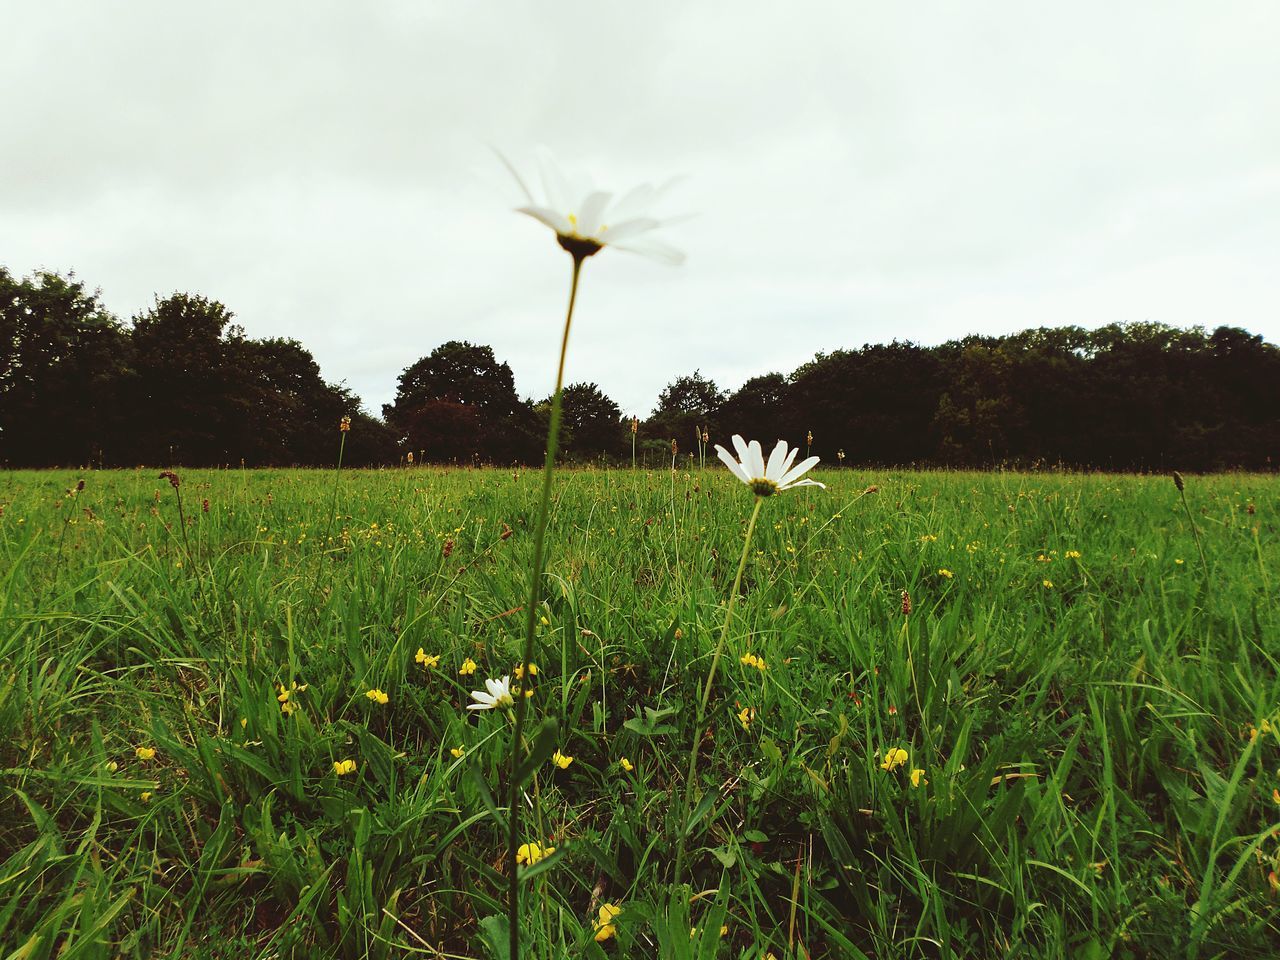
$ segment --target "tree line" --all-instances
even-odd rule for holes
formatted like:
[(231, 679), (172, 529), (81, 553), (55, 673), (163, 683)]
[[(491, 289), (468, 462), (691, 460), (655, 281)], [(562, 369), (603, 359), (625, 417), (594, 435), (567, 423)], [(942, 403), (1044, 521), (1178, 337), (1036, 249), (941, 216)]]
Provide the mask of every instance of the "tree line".
[[(971, 336), (930, 347), (903, 341), (820, 354), (790, 373), (770, 371), (729, 392), (697, 371), (673, 378), (645, 419), (631, 419), (594, 383), (573, 383), (563, 392), (564, 454), (568, 460), (630, 462), (632, 452), (650, 466), (708, 456), (703, 435), (713, 444), (735, 431), (768, 440), (780, 438), (844, 465), (1057, 466), (1116, 469), (1273, 469), (1280, 452), (1280, 348), (1235, 326), (1182, 329), (1146, 322), (1102, 326), (1039, 328), (1005, 336)], [(488, 346), (450, 340), (403, 370), (394, 400), (373, 417), (346, 387), (325, 381), (311, 353), (295, 339), (249, 339), (224, 304), (201, 296), (176, 292), (122, 323), (76, 276), (43, 271), (19, 279), (0, 266), (0, 463), (15, 467), (66, 465), (330, 465), (335, 459), (339, 418), (352, 417), (343, 460), (352, 466), (424, 462), (512, 464), (538, 462), (544, 442), (551, 398), (521, 398), (511, 370)]]

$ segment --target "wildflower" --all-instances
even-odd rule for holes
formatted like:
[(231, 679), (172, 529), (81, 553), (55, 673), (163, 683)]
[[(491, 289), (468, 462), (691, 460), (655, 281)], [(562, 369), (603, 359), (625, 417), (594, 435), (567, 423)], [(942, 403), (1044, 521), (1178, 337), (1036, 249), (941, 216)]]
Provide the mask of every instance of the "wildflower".
[(939, 568), (937, 572), (939, 576), (949, 579), (953, 578), (955, 576), (951, 570), (943, 568)]
[(762, 672), (766, 671), (767, 667), (764, 659), (752, 653), (748, 652), (740, 657), (740, 661), (743, 665), (754, 667)]
[(467, 676), (475, 673), (477, 669), (477, 665), (471, 658), (467, 657), (461, 666), (458, 671), (459, 675)]
[(297, 705), (292, 699), (294, 694), (300, 693), (306, 690), (308, 685), (304, 684), (299, 685), (295, 680), (287, 689), (282, 683), (278, 685), (279, 693), (277, 700), (281, 706), (282, 715), (289, 716), (298, 709)]
[(649, 235), (664, 223), (648, 214), (649, 210), (660, 199), (666, 188), (656, 189), (646, 184), (631, 190), (611, 205), (613, 194), (593, 189), (587, 177), (566, 177), (547, 150), (539, 153), (540, 173), (546, 197), (545, 203), (538, 203), (524, 181), (505, 157), (499, 156), (513, 176), (529, 203), (517, 209), (555, 231), (559, 245), (578, 260), (594, 255), (606, 246), (612, 246), (676, 266), (684, 260), (683, 254)]
[(333, 762), (333, 769), (335, 774), (339, 777), (356, 772), (356, 764), (354, 760), (350, 759), (346, 759)]
[(734, 475), (751, 489), (756, 496), (768, 496), (797, 487), (806, 486), (818, 486), (825, 489), (825, 485), (811, 479), (799, 479), (819, 462), (819, 457), (811, 456), (792, 467), (792, 463), (798, 454), (799, 448), (790, 451), (785, 441), (779, 440), (766, 464), (759, 441), (745, 442), (740, 435), (733, 435), (732, 442), (739, 456), (738, 461), (722, 446), (716, 445), (717, 454)]
[(909, 616), (912, 611), (912, 601), (909, 592), (905, 589), (901, 591), (901, 611), (903, 616)]
[(140, 800), (145, 803), (150, 802), (153, 796), (153, 791), (142, 791), (140, 794)]
[(627, 757), (622, 757), (619, 763), (620, 767), (626, 772), (630, 773), (634, 770), (634, 766)]
[(1077, 559), (1081, 558), (1082, 554), (1079, 550), (1069, 550), (1063, 555), (1068, 559)]
[(880, 765), (881, 769), (890, 772), (903, 765), (908, 761), (908, 755), (907, 751), (901, 748), (892, 748), (886, 752), (883, 760)]
[(414, 455), (412, 451), (409, 451), (406, 455), (406, 462), (410, 465), (414, 463)]
[(567, 769), (574, 760), (573, 756), (564, 755), (558, 748), (553, 754), (551, 759), (554, 765), (562, 770)]
[(1052, 589), (1054, 585), (1052, 581), (1048, 579), (1044, 579), (1042, 582), (1045, 589)]
[(603, 942), (616, 935), (616, 926), (615, 921), (622, 911), (620, 907), (611, 903), (605, 903), (600, 906), (598, 913), (598, 919), (594, 925), (596, 942)]
[(389, 701), (389, 696), (379, 688), (372, 688), (367, 691), (365, 696), (372, 701), (380, 705), (386, 705)]
[(556, 848), (551, 846), (544, 847), (535, 842), (523, 844), (518, 847), (516, 858), (517, 864), (527, 864), (531, 866), (553, 853)]
[(500, 708), (511, 708), (514, 704), (514, 698), (511, 691), (510, 676), (505, 676), (500, 680), (486, 679), (485, 683), (486, 691), (474, 690), (469, 696), (477, 702), (468, 705), (467, 710), (486, 710)]
[(449, 749), (451, 754), (456, 759), (461, 759), (465, 753), (465, 749), (460, 746)]
[(140, 746), (135, 749), (136, 756), (139, 760), (148, 761), (154, 759), (156, 755), (156, 750), (150, 747)]
[(178, 475), (172, 471), (164, 471), (158, 475), (158, 479), (167, 479), (175, 490), (180, 486), (180, 479)]
[(1181, 558), (1176, 558), (1174, 561), (1176, 565), (1183, 565), (1185, 561)]
[[(514, 675), (516, 679), (523, 679), (525, 670), (525, 666), (522, 664), (514, 667)], [(528, 672), (531, 677), (536, 677), (538, 673), (538, 668), (536, 663), (528, 663)], [(548, 622), (544, 617), (542, 621), (545, 625)]]
[(427, 655), (423, 648), (419, 648), (415, 655), (415, 662), (422, 665), (425, 669), (430, 669), (438, 666), (440, 659), (439, 655)]
[(345, 415), (340, 419), (339, 428), (340, 432), (349, 432), (351, 425), (351, 418), (349, 415)]
[(754, 719), (754, 710), (744, 707), (736, 716), (742, 727), (745, 730), (749, 729), (750, 722)]
[(922, 768), (915, 768), (910, 771), (910, 781), (913, 788), (917, 788), (923, 785), (927, 785), (929, 781), (924, 775), (926, 771)]

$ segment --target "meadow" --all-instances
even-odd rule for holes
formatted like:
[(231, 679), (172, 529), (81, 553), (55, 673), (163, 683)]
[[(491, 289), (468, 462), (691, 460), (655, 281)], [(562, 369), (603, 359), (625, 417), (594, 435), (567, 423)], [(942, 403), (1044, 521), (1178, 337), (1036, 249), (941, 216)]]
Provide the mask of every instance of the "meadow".
[[(1279, 479), (1250, 473), (1186, 478), (1186, 507), (1169, 476), (823, 470), (827, 486), (765, 498), (703, 730), (695, 714), (737, 565), (753, 497), (719, 465), (702, 470), (569, 469), (555, 476), (547, 583), (532, 671), (521, 678), (541, 762), (526, 788), (523, 924), (529, 956), (710, 958), (1263, 957), (1280, 955), (1280, 618), (1277, 604)], [(191, 956), (504, 957), (504, 803), (511, 722), (502, 711), (467, 711), (470, 692), (518, 667), (539, 472), (421, 467), (370, 471), (182, 471), (176, 488), (154, 471), (0, 473), (0, 956), (30, 958)], [(693, 738), (702, 737), (685, 897), (671, 886), (677, 808)]]

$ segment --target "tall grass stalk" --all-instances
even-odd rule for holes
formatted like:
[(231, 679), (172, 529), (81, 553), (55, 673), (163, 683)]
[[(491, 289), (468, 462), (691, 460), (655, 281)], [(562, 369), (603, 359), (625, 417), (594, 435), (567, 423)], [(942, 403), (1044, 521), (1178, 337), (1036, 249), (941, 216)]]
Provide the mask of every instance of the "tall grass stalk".
[(673, 883), (677, 891), (683, 878), (683, 867), (690, 811), (703, 726), (714, 680), (727, 639), (754, 531), (764, 498), (756, 495), (744, 539), (742, 551), (728, 601), (717, 644), (712, 657), (695, 721), (693, 740), (689, 756), (684, 795), (677, 824), (678, 834)]

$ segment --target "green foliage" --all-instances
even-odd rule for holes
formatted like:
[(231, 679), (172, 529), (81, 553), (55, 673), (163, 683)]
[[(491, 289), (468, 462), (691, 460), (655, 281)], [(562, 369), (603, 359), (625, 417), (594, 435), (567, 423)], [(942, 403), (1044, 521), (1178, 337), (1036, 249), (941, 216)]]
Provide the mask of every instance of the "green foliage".
[[(1188, 477), (1185, 491), (1208, 558), (1204, 568), (1174, 484), (1162, 477), (826, 471), (829, 489), (772, 497), (763, 510), (704, 730), (692, 721), (752, 504), (723, 470), (681, 474), (585, 470), (558, 480), (524, 765), (525, 839), (556, 851), (522, 871), (524, 941), (536, 957), (670, 956), (751, 958), (1274, 957), (1279, 943), (1280, 615), (1275, 598), (1280, 488), (1270, 476)], [(501, 711), (467, 712), (468, 691), (514, 670), (519, 654), (536, 475), (427, 469), (344, 473), (331, 532), (332, 472), (184, 471), (185, 539), (168, 484), (147, 471), (75, 473), (5, 473), (0, 490), (0, 943), (28, 957), (504, 955), (505, 802), (511, 725)], [(686, 889), (670, 886), (678, 798), (693, 737), (702, 736)], [(612, 937), (596, 943), (598, 909), (620, 906)], [(747, 651), (764, 659), (764, 672), (739, 662)]]

